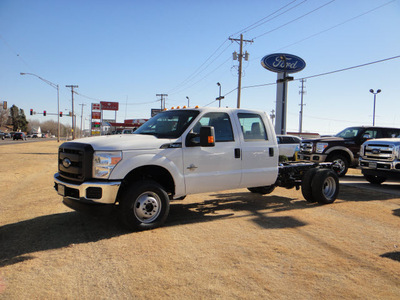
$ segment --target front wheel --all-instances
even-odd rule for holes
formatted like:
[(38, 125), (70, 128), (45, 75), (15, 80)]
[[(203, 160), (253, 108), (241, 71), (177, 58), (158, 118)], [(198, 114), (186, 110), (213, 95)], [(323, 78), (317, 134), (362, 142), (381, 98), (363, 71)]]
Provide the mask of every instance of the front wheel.
[(336, 166), (337, 171), (337, 175), (340, 177), (344, 177), (347, 172), (349, 167), (349, 163), (347, 159), (344, 156), (340, 155), (334, 155), (327, 160), (333, 162)]
[(366, 180), (372, 184), (380, 185), (382, 183), (386, 181), (386, 178), (381, 176), (369, 175), (364, 175), (364, 177)]
[(139, 230), (152, 229), (161, 226), (168, 216), (170, 206), (169, 202), (169, 198), (166, 192), (162, 186), (155, 182), (145, 180), (147, 181), (138, 181), (129, 187), (122, 196), (120, 203), (120, 216), (123, 223), (131, 230)]

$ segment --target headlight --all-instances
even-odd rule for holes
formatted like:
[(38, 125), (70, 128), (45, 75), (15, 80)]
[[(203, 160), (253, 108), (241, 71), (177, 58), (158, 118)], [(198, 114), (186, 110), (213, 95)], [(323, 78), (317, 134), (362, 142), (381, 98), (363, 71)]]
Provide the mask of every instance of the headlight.
[(400, 147), (399, 145), (395, 145), (397, 146), (394, 146), (393, 153), (394, 151), (395, 158), (400, 159)]
[(96, 151), (93, 156), (93, 177), (95, 178), (104, 179), (108, 179), (113, 169), (118, 163), (122, 158), (122, 152), (118, 151), (98, 152)]
[(323, 153), (324, 150), (328, 147), (328, 143), (317, 143), (316, 148), (316, 153)]

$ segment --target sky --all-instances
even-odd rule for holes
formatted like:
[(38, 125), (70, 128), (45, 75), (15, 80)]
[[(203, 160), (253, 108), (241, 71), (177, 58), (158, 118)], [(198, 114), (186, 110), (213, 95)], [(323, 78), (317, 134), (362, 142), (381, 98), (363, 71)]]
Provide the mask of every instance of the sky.
[[(288, 83), (287, 132), (299, 132), (300, 91), (301, 79), (305, 77), (303, 100), (303, 131), (324, 134), (334, 134), (349, 126), (372, 125), (374, 97), (368, 90), (382, 89), (376, 97), (375, 125), (400, 127), (400, 0), (252, 0), (248, 1), (226, 0), (185, 0), (155, 1), (119, 0), (114, 1), (0, 0), (0, 101), (7, 101), (8, 107), (15, 105), (24, 110), (28, 120), (57, 120), (57, 90), (35, 76), (40, 77), (60, 87), (60, 109), (64, 114), (60, 122), (71, 125), (71, 117), (64, 116), (72, 109), (71, 89), (65, 85), (77, 85), (74, 104), (78, 128), (82, 118), (85, 130), (89, 128), (91, 104), (103, 101), (119, 102), (117, 121), (136, 118), (149, 118), (151, 109), (161, 107), (159, 94), (166, 94), (166, 108), (186, 105), (195, 106), (218, 107), (219, 88), (217, 82), (221, 85), (223, 107), (237, 107), (238, 62), (232, 59), (233, 51), (239, 52), (239, 44), (229, 38), (238, 39), (242, 33), (244, 39), (254, 42), (244, 44), (243, 51), (249, 52), (249, 61), (243, 61), (241, 107), (261, 110), (269, 114), (276, 109), (276, 84), (277, 74), (263, 68), (260, 62), (264, 56), (274, 53), (287, 53), (301, 57), (306, 63), (305, 69), (292, 75), (295, 79)], [(107, 111), (103, 118), (113, 119), (116, 113)], [(47, 112), (47, 116), (29, 114), (30, 108), (39, 113)], [(20, 76), (20, 72), (36, 74)]]

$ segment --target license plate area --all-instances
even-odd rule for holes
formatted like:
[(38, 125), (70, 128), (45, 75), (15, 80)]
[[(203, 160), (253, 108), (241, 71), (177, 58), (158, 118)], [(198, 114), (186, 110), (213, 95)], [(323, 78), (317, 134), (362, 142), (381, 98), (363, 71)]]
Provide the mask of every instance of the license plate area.
[(369, 168), (371, 168), (376, 169), (377, 167), (377, 163), (375, 162), (370, 162), (369, 164)]
[(65, 186), (60, 184), (58, 184), (58, 186), (57, 190), (58, 194), (64, 197), (65, 195)]

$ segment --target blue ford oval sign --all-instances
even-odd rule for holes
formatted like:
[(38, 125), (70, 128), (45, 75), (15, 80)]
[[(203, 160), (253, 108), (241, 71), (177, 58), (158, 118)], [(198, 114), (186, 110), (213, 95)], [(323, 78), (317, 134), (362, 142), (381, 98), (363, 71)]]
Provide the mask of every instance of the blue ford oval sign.
[(306, 65), (305, 61), (299, 57), (291, 54), (281, 53), (274, 53), (276, 54), (271, 54), (263, 57), (261, 61), (261, 65), (265, 68), (273, 72), (280, 73), (286, 72), (287, 73), (295, 73), (300, 71), (304, 69)]

